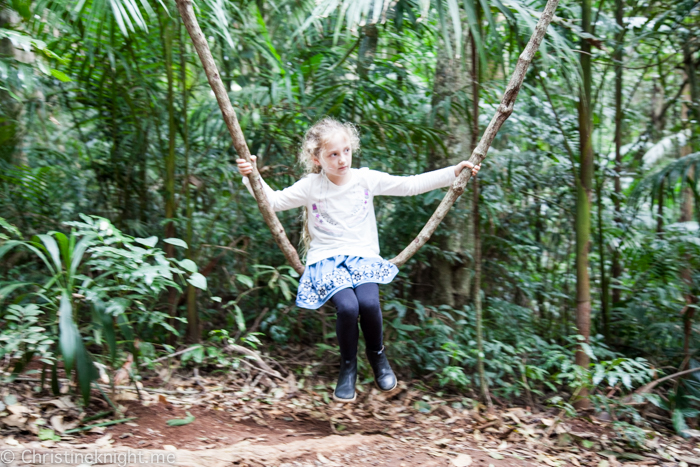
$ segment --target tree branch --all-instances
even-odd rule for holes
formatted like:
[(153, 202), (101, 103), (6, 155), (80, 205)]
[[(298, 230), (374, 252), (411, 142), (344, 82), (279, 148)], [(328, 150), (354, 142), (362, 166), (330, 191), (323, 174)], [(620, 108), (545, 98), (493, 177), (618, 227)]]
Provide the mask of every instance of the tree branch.
[[(512, 76), (497, 111), (485, 131), (477, 147), (472, 153), (469, 161), (476, 165), (481, 163), (486, 157), (488, 151), (502, 125), (512, 113), (514, 104), (528, 68), (543, 38), (556, 10), (559, 0), (548, 0), (544, 10), (532, 35), (525, 49), (519, 58)], [(456, 200), (464, 191), (467, 183), (471, 177), (471, 170), (463, 170), (425, 226), (414, 240), (398, 255), (390, 261), (399, 267), (406, 263), (429, 239)]]
[[(235, 113), (205, 38), (197, 21), (193, 9), (191, 0), (176, 0), (177, 7), (203, 66), (210, 85), (215, 95), (225, 122), (233, 141), (234, 146), (239, 156), (247, 161), (251, 162), (249, 150)], [(262, 180), (256, 167), (253, 163), (253, 172), (249, 178), (257, 203), (265, 221), (270, 229), (275, 240), (291, 266), (299, 273), (303, 273), (304, 268), (295, 249), (289, 241), (282, 225), (272, 209), (263, 188)]]

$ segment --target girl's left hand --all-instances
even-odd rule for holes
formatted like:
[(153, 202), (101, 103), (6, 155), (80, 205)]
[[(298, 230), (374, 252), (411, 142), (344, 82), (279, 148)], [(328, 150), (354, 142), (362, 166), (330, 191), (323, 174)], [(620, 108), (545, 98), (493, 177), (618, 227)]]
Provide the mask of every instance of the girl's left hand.
[(472, 175), (473, 176), (477, 176), (478, 173), (481, 167), (481, 164), (474, 166), (471, 162), (467, 161), (462, 161), (462, 162), (455, 166), (455, 176), (459, 176), (459, 175), (465, 167), (471, 169)]

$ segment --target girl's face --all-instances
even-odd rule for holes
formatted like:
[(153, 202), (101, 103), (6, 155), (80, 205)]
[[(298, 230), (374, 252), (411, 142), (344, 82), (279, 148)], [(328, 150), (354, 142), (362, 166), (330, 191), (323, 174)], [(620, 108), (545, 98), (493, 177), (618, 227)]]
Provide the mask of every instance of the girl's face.
[(331, 135), (321, 150), (319, 158), (314, 158), (314, 163), (323, 169), (330, 181), (337, 184), (342, 184), (350, 173), (350, 169), (352, 161), (352, 150), (350, 140), (347, 134), (343, 131), (337, 131)]

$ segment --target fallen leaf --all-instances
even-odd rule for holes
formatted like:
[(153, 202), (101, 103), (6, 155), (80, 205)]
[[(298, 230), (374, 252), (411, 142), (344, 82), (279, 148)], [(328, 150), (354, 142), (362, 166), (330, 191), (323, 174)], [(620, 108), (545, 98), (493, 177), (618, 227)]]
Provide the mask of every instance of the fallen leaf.
[(27, 407), (20, 405), (9, 405), (5, 408), (14, 415), (21, 415), (26, 413), (27, 414), (31, 412)]
[(50, 418), (50, 423), (54, 430), (60, 433), (62, 433), (66, 430), (63, 424), (63, 415), (55, 415)]
[(114, 396), (112, 400), (115, 401), (123, 401), (138, 400), (138, 394), (128, 391), (121, 391)]
[(108, 433), (95, 441), (95, 445), (99, 447), (109, 446), (110, 442), (112, 435)]
[(472, 460), (471, 456), (464, 454), (459, 454), (456, 458), (452, 458), (451, 461), (452, 465), (456, 467), (466, 467), (471, 465), (472, 464)]
[(331, 461), (324, 456), (320, 453), (317, 453), (317, 457), (320, 462), (324, 464), (329, 464)]
[(564, 424), (560, 424), (556, 426), (555, 431), (556, 434), (562, 434), (567, 433), (570, 431), (570, 427), (568, 425)]
[(18, 446), (20, 443), (12, 437), (8, 437), (4, 439), (4, 441), (5, 443), (12, 446)]
[(17, 414), (13, 414), (1, 419), (0, 418), (0, 422), (8, 426), (20, 427), (24, 427), (28, 419), (28, 418)]
[(181, 426), (189, 424), (195, 421), (195, 417), (188, 411), (186, 412), (187, 416), (187, 417), (183, 419), (171, 419), (165, 422), (169, 426)]

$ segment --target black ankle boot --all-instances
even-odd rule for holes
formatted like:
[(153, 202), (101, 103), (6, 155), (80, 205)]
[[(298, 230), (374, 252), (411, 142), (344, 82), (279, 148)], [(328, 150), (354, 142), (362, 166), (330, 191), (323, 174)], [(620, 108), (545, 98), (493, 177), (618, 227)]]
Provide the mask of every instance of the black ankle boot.
[(341, 357), (340, 373), (339, 375), (337, 384), (333, 395), (333, 399), (340, 402), (354, 402), (356, 399), (355, 387), (357, 375), (357, 355), (352, 360), (346, 360)]
[(379, 351), (373, 351), (367, 350), (366, 354), (373, 371), (375, 379), (375, 383), (380, 390), (385, 391), (392, 391), (397, 385), (397, 380), (395, 375), (391, 368), (384, 351), (384, 347)]

